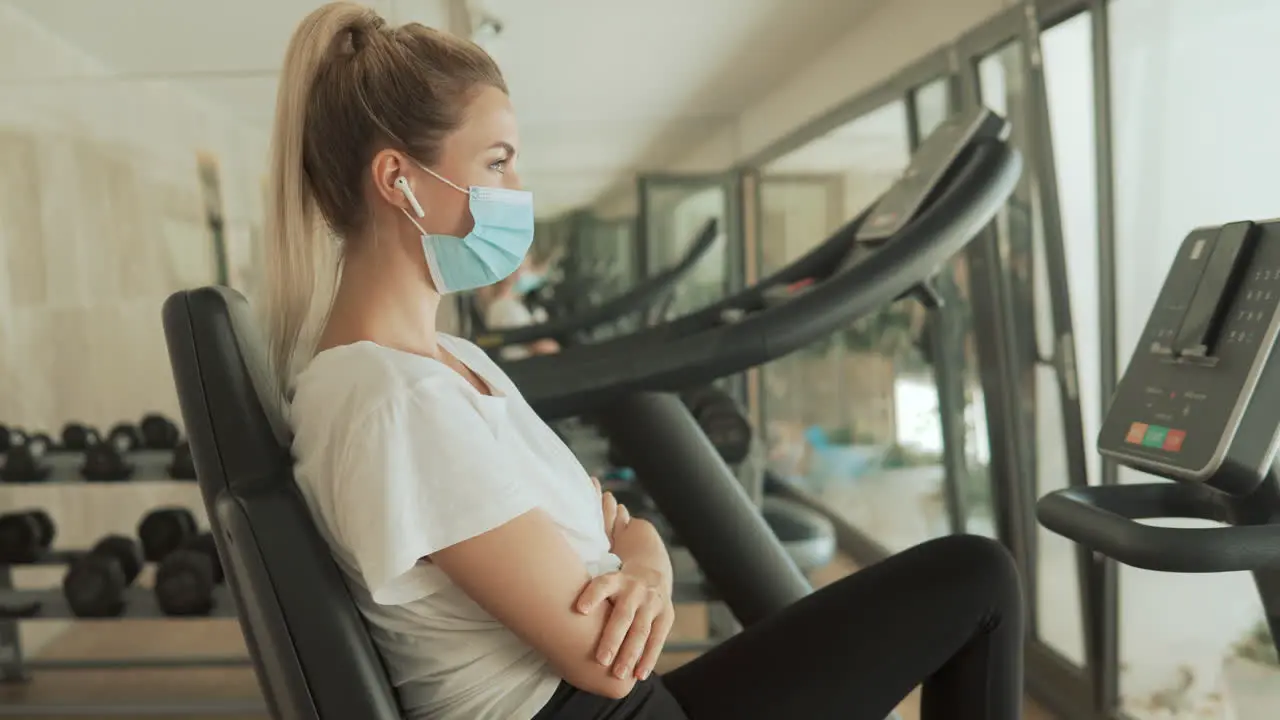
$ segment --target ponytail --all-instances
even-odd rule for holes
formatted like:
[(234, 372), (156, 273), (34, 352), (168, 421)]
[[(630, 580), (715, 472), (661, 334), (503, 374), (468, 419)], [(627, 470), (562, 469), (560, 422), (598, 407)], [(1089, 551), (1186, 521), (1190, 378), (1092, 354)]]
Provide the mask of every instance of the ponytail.
[(304, 161), (304, 140), (312, 89), (323, 64), (334, 55), (337, 43), (346, 43), (351, 31), (379, 20), (373, 12), (355, 3), (333, 2), (316, 9), (302, 21), (289, 43), (279, 83), (273, 132), (266, 212), (265, 287), (265, 320), (272, 371), (282, 393), (287, 395), (301, 352), (313, 352), (318, 330), (323, 324), (337, 284), (338, 256), (337, 241), (330, 237), (309, 182)]
[(287, 398), (298, 366), (310, 360), (332, 304), (345, 243), (358, 241), (370, 215), (362, 187), (371, 154), (379, 144), (395, 145), (426, 161), (436, 157), (444, 138), (461, 124), (474, 87), (485, 85), (507, 90), (494, 60), (473, 43), (415, 23), (391, 29), (377, 13), (353, 2), (331, 2), (310, 13), (300, 24), (289, 43), (279, 83), (267, 192), (264, 290), (262, 296), (272, 374), (280, 392)]

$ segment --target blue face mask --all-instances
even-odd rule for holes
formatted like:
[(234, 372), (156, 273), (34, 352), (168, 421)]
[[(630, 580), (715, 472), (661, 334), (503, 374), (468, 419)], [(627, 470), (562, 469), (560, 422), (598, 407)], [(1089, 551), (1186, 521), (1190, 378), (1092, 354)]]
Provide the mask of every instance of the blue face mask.
[(545, 278), (540, 274), (532, 272), (525, 272), (515, 281), (514, 290), (517, 294), (523, 295), (542, 287), (545, 282)]
[(441, 294), (465, 291), (494, 284), (509, 276), (519, 268), (532, 243), (534, 235), (534, 213), (531, 192), (479, 186), (464, 189), (423, 166), (424, 171), (469, 196), (469, 207), (474, 223), (473, 229), (463, 238), (425, 232), (414, 217), (406, 209), (405, 214), (422, 233), (423, 251), (436, 288)]

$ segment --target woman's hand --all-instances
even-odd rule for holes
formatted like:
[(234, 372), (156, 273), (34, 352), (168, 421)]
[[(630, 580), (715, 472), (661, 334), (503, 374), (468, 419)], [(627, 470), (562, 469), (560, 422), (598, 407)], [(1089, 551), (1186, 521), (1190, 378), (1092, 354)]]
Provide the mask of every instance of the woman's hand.
[(674, 609), (667, 590), (669, 584), (661, 571), (648, 568), (642, 565), (629, 565), (625, 563), (620, 571), (599, 576), (590, 581), (578, 599), (577, 610), (585, 614), (606, 601), (612, 602), (612, 609), (602, 633), (595, 657), (600, 664), (611, 667), (612, 674), (620, 679), (632, 676), (639, 680), (646, 680), (657, 662), (673, 624)]
[(612, 493), (603, 491), (602, 487), (597, 478), (592, 477), (592, 481), (601, 500), (605, 531), (612, 546), (616, 533), (628, 526), (631, 521), (631, 516), (625, 506), (618, 502)]

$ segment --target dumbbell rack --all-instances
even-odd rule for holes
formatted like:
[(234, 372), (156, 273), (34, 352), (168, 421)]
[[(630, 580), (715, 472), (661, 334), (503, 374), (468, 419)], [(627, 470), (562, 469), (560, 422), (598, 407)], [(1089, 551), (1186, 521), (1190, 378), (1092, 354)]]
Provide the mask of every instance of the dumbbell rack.
[[(87, 552), (83, 550), (50, 550), (33, 563), (0, 564), (0, 608), (11, 609), (40, 602), (38, 613), (19, 617), (0, 612), (0, 683), (15, 683), (30, 680), (32, 671), (251, 667), (248, 655), (52, 659), (28, 658), (24, 656), (18, 625), (24, 621), (55, 620), (85, 622), (143, 619), (187, 620), (236, 619), (236, 610), (232, 596), (224, 585), (214, 588), (214, 609), (210, 614), (189, 618), (165, 615), (159, 607), (152, 588), (135, 584), (125, 590), (125, 611), (118, 616), (103, 618), (81, 618), (74, 614), (60, 588), (18, 589), (14, 586), (12, 569), (45, 566), (69, 565)], [(257, 700), (185, 700), (180, 702), (99, 704), (0, 703), (0, 717), (79, 716), (106, 717), (138, 717), (175, 714), (240, 715), (266, 712), (265, 703)], [(123, 486), (154, 482), (190, 482), (172, 480), (168, 471), (172, 451), (140, 451), (127, 454), (135, 468), (132, 479), (115, 483), (92, 483)], [(77, 453), (53, 453), (43, 458), (54, 470), (44, 482), (27, 484), (21, 487), (71, 483), (86, 483), (79, 471), (81, 455)]]

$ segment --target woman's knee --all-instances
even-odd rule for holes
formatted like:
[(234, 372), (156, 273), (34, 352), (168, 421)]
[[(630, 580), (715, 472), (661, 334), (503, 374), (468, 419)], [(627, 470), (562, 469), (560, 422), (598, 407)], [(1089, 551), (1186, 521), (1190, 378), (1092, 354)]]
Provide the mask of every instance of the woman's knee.
[(979, 587), (998, 594), (1003, 602), (1020, 606), (1022, 599), (1022, 584), (1017, 565), (1011, 553), (999, 542), (985, 537), (973, 535), (954, 535), (935, 540), (938, 563), (951, 569), (964, 583)]

